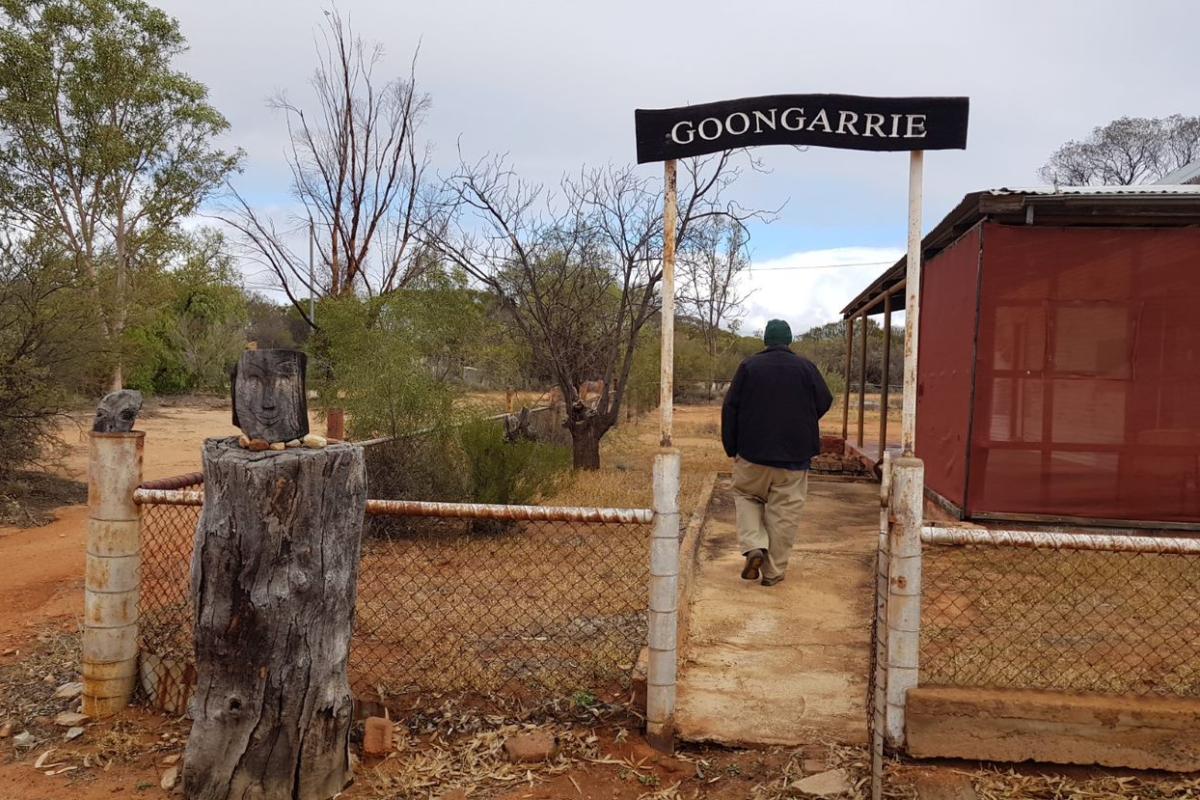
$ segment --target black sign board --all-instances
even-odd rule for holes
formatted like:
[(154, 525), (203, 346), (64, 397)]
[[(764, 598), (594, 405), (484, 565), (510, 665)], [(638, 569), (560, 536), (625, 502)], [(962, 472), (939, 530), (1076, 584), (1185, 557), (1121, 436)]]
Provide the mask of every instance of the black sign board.
[(687, 157), (745, 147), (767, 145), (802, 145), (880, 151), (962, 149), (966, 147), (969, 99), (965, 97), (931, 97), (881, 98), (831, 94), (804, 94), (755, 97), (667, 109), (635, 110), (638, 164)]

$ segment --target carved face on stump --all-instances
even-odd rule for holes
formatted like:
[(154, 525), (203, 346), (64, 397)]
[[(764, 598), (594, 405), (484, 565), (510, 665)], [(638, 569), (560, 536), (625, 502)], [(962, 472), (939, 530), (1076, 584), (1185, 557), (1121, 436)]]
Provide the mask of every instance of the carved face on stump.
[(306, 355), (298, 350), (249, 350), (242, 354), (234, 371), (232, 383), (233, 407), (233, 424), (241, 429), (250, 439), (261, 439), (271, 443), (284, 442), (302, 437), (309, 432), (305, 384)]
[(98, 405), (92, 431), (105, 433), (126, 432), (131, 432), (143, 402), (142, 394), (135, 390), (120, 390), (107, 394)]

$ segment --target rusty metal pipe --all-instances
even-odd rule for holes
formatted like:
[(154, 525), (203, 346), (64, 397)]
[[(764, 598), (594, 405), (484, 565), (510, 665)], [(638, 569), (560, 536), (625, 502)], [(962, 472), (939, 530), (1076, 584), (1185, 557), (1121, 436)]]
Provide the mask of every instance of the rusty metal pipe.
[(925, 526), (921, 532), (921, 543), (931, 545), (1009, 547), (1030, 549), (1117, 552), (1195, 556), (1200, 555), (1200, 539), (1185, 537), (1168, 537), (1086, 533), (1071, 533), (1025, 530), (992, 530), (980, 528)]
[[(528, 506), (369, 499), (367, 503), (367, 514), (383, 516), (505, 520), (516, 521), (552, 521), (594, 523), (648, 524), (654, 521), (653, 511), (646, 509)], [(204, 492), (196, 490), (174, 490), (138, 488), (133, 495), (133, 501), (141, 505), (202, 506)]]
[(590, 508), (586, 507), (554, 507), (431, 502), (400, 500), (387, 500), (367, 499), (367, 514), (390, 516), (410, 516), (508, 520), (519, 521), (553, 521), (599, 523), (632, 523), (649, 524), (654, 520), (653, 512), (647, 509)]
[(141, 479), (145, 434), (135, 431), (126, 433), (91, 433), (89, 447), (88, 511), (89, 515), (86, 555), (84, 623), (81, 650), (83, 686), (83, 712), (93, 718), (108, 716), (122, 710), (130, 701), (136, 680), (138, 657), (140, 547), (140, 514), (133, 497)]
[(166, 490), (181, 489), (191, 486), (203, 485), (204, 479), (203, 472), (194, 472), (171, 477), (145, 481), (140, 484), (139, 489), (157, 489)]

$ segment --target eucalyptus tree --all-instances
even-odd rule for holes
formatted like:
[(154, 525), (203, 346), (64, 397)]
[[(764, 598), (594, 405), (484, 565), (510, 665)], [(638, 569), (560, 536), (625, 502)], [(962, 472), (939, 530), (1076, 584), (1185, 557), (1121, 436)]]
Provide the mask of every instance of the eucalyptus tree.
[(1056, 150), (1039, 171), (1039, 176), (1048, 183), (1070, 186), (1097, 185), (1129, 185), (1153, 182), (1200, 158), (1200, 117), (1177, 114), (1162, 118), (1121, 117), (1103, 126), (1096, 127), (1086, 139), (1069, 141)]
[[(622, 165), (588, 169), (563, 179), (560, 192), (550, 195), (544, 187), (521, 180), (501, 157), (463, 165), (448, 181), (451, 224), (425, 234), (445, 259), (495, 295), (536, 362), (551, 372), (567, 406), (566, 426), (572, 435), (575, 469), (597, 469), (600, 464), (600, 439), (617, 423), (642, 332), (661, 310), (663, 230), (663, 199), (661, 179)], [(744, 209), (723, 198), (740, 173), (735, 153), (681, 161), (677, 242), (681, 251), (689, 246), (694, 228), (717, 218), (740, 226), (765, 212)], [(594, 380), (603, 382), (595, 404), (582, 401), (580, 385)]]
[(208, 101), (206, 87), (173, 67), (173, 59), (187, 48), (176, 19), (139, 0), (0, 0), (0, 198), (5, 224), (31, 235), (52, 236), (65, 250), (89, 292), (100, 334), (112, 359), (112, 386), (123, 385), (121, 342), (138, 289), (138, 272), (160, 268), (175, 243), (180, 221), (191, 214), (237, 165), (241, 154), (221, 149), (214, 141), (229, 128), (226, 120)]

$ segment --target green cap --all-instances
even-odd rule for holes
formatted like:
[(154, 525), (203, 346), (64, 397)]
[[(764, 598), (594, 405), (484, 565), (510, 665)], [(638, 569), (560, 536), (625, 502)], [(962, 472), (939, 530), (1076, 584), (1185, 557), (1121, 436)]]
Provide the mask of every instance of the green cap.
[(786, 346), (791, 344), (793, 340), (792, 333), (789, 325), (786, 321), (779, 319), (773, 319), (767, 323), (763, 337), (764, 345), (768, 347), (775, 346)]

